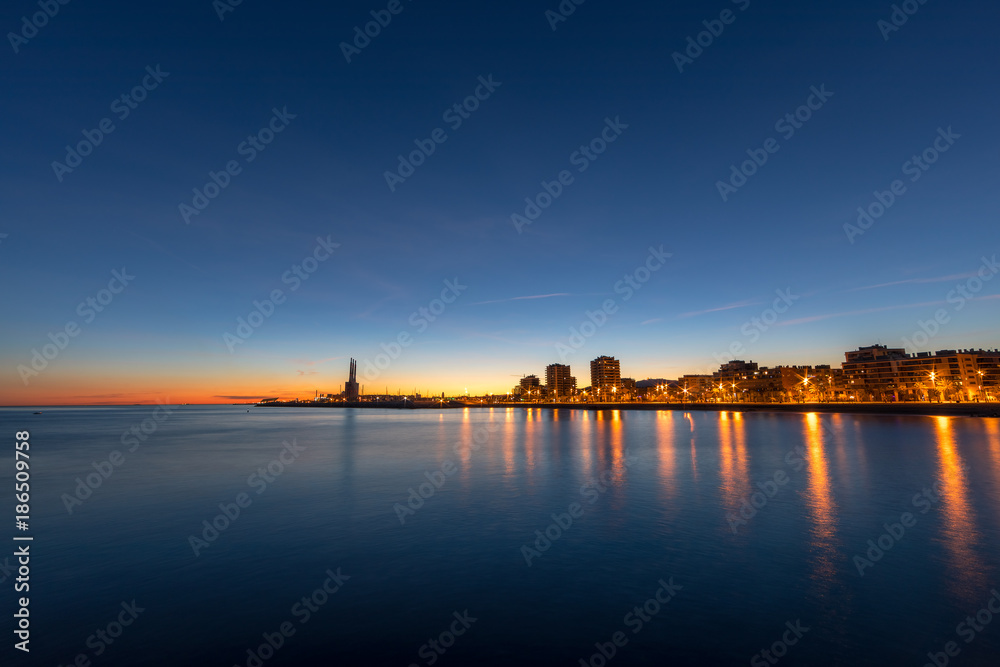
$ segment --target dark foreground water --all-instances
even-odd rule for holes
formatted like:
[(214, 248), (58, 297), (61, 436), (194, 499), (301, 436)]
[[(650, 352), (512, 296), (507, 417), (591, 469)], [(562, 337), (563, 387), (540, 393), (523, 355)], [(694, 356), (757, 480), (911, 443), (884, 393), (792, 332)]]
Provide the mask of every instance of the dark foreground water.
[[(541, 410), (394, 411), (190, 406), (153, 420), (153, 408), (0, 409), (3, 437), (3, 565), (4, 665), (102, 664), (117, 665), (581, 665), (850, 665), (1000, 665), (1000, 537), (1000, 422), (990, 419), (824, 415)], [(13, 535), (34, 535), (30, 548), (30, 657), (13, 649)], [(13, 530), (14, 433), (29, 429), (32, 496), (30, 531)], [(126, 434), (133, 424), (145, 440)]]

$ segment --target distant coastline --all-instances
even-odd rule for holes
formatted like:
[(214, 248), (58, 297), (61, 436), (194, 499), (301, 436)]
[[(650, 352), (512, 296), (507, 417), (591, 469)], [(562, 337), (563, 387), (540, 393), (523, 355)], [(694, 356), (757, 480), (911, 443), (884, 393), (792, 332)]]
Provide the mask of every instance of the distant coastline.
[(268, 402), (253, 404), (258, 407), (284, 407), (307, 408), (357, 408), (374, 409), (378, 408), (385, 409), (452, 409), (470, 407), (480, 407), (452, 400), (413, 400), (409, 399), (404, 401), (346, 401), (332, 402), (328, 401), (322, 402), (303, 401), (295, 402)]
[(468, 408), (480, 409), (501, 408), (586, 410), (663, 410), (686, 411), (767, 412), (865, 414), (911, 416), (1000, 417), (1000, 403), (778, 403), (530, 403), (505, 403), (483, 404), (450, 400), (444, 401), (342, 402), (312, 403), (313, 402), (259, 404), (258, 407), (362, 408), (403, 409), (445, 409)]

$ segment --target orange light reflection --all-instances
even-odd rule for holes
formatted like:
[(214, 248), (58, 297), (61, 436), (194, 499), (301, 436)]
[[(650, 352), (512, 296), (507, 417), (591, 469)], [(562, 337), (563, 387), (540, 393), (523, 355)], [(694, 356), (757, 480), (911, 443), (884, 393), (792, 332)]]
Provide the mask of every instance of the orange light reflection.
[(836, 571), (836, 505), (832, 497), (827, 458), (824, 446), (823, 428), (817, 413), (806, 413), (805, 418), (805, 437), (806, 441), (808, 478), (807, 501), (813, 524), (811, 531), (811, 549), (815, 555), (813, 578), (828, 585), (833, 581)]
[(974, 515), (967, 496), (968, 487), (966, 468), (956, 448), (953, 419), (948, 417), (936, 417), (937, 448), (939, 457), (939, 473), (944, 519), (942, 541), (951, 560), (952, 574), (956, 592), (965, 600), (972, 601), (986, 583), (980, 560), (974, 550), (977, 536)]

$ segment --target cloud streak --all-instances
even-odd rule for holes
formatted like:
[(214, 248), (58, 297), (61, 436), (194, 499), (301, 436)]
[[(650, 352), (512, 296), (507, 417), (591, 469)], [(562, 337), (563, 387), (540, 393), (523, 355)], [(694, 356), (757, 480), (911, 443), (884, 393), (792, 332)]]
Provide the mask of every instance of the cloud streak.
[(567, 296), (571, 296), (571, 293), (554, 293), (550, 294), (522, 296), (500, 299), (476, 302), (469, 305), (480, 305), (506, 302), (522, 300), (531, 300)]
[(938, 306), (948, 302), (941, 300), (939, 301), (923, 302), (911, 304), (904, 304), (887, 306), (858, 310), (824, 314), (800, 318), (777, 323), (773, 326), (789, 326), (814, 322), (839, 317), (858, 315), (863, 315), (886, 311), (910, 308)]
[(945, 282), (969, 278), (975, 275), (975, 271), (962, 274), (955, 274), (931, 278), (916, 278), (877, 284), (854, 288), (846, 291), (850, 292), (866, 290), (906, 284), (923, 284)]
[(764, 302), (749, 300), (745, 300), (718, 307), (703, 310), (684, 313), (677, 315), (678, 319), (684, 319), (698, 316), (710, 313), (745, 307), (755, 305), (759, 305)]

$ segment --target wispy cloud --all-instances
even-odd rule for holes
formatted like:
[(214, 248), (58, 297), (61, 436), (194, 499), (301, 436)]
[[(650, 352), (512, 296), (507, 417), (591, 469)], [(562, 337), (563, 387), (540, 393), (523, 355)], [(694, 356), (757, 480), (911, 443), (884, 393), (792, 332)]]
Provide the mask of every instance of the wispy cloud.
[(745, 300), (718, 307), (704, 310), (683, 313), (677, 316), (680, 319), (688, 318), (710, 313), (745, 307), (749, 306), (762, 304), (764, 302), (751, 300)]
[(506, 302), (522, 300), (528, 300), (549, 298), (567, 296), (571, 296), (571, 293), (551, 293), (553, 294), (535, 295), (521, 296), (502, 299), (483, 301), (473, 303), (469, 305), (480, 305)]
[(964, 279), (974, 276), (976, 272), (970, 272), (962, 274), (955, 274), (944, 276), (929, 278), (915, 278), (872, 285), (854, 288), (845, 291), (849, 292), (866, 290), (906, 284), (923, 284), (945, 282)]
[(824, 314), (800, 318), (777, 323), (773, 326), (789, 326), (819, 321), (838, 317), (869, 314), (874, 313), (909, 308), (938, 306), (947, 303), (946, 301), (932, 301), (909, 304), (903, 304), (879, 307), (859, 310)]
[(640, 326), (649, 324), (661, 321), (665, 318), (659, 317), (661, 318), (654, 318), (646, 320), (640, 323)]

